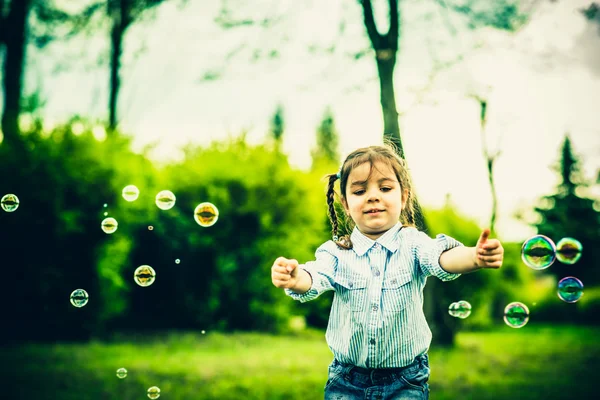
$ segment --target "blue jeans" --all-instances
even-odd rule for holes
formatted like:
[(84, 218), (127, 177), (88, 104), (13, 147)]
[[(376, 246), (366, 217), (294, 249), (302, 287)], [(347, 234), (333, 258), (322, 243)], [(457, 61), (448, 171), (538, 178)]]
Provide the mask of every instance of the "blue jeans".
[(403, 368), (385, 369), (369, 369), (359, 368), (352, 365), (344, 364), (334, 360), (329, 367), (329, 374), (325, 389), (325, 400), (429, 400), (429, 388), (428, 381), (430, 373), (427, 353), (419, 356), (409, 365)]

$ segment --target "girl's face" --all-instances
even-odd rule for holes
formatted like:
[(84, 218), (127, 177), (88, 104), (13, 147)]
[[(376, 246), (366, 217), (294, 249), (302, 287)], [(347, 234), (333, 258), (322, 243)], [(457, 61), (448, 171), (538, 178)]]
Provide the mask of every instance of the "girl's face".
[(366, 236), (374, 240), (398, 223), (401, 212), (405, 206), (408, 193), (401, 186), (392, 168), (382, 162), (376, 162), (372, 165), (367, 161), (352, 170), (349, 175), (345, 194), (342, 199), (342, 203), (346, 212), (352, 219), (360, 231)]

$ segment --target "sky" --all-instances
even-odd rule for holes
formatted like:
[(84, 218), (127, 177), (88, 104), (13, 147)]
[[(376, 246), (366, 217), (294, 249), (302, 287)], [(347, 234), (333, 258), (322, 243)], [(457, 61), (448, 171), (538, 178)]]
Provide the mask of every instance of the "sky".
[[(494, 168), (499, 207), (497, 230), (502, 239), (520, 242), (536, 232), (513, 217), (516, 210), (530, 210), (540, 196), (553, 193), (559, 177), (551, 168), (558, 161), (560, 145), (568, 131), (577, 155), (582, 158), (585, 177), (596, 178), (600, 164), (600, 24), (585, 20), (580, 11), (592, 2), (537, 0), (528, 23), (514, 34), (487, 28), (467, 30), (465, 18), (439, 7), (440, 2), (409, 0), (401, 2), (402, 29), (395, 82), (403, 145), (419, 199), (425, 206), (441, 207), (449, 196), (458, 211), (487, 227), (492, 202), (482, 144), (478, 104), (472, 96), (486, 97), (489, 106), (485, 140), (491, 152), (500, 151)], [(153, 159), (164, 162), (182, 157), (181, 147), (188, 143), (205, 143), (247, 130), (249, 141), (263, 142), (277, 104), (283, 104), (285, 115), (284, 149), (296, 167), (308, 169), (317, 126), (327, 106), (332, 109), (339, 133), (342, 157), (358, 147), (381, 143), (383, 129), (376, 66), (362, 22), (362, 10), (356, 1), (342, 0), (321, 1), (263, 0), (252, 3), (230, 0), (235, 19), (270, 18), (275, 22), (267, 28), (255, 25), (224, 30), (213, 21), (220, 13), (221, 0), (189, 1), (184, 5), (178, 0), (163, 4), (127, 32), (122, 70), (123, 84), (119, 106), (120, 126), (134, 136), (136, 149), (154, 143)], [(28, 48), (26, 91), (40, 90), (46, 102), (42, 114), (50, 121), (63, 122), (75, 113), (105, 120), (108, 95), (108, 36), (99, 34), (50, 45), (42, 50)], [(385, 1), (375, 1), (379, 31), (387, 30)], [(598, 184), (587, 194), (600, 199)], [(366, 51), (357, 61), (353, 54)]]

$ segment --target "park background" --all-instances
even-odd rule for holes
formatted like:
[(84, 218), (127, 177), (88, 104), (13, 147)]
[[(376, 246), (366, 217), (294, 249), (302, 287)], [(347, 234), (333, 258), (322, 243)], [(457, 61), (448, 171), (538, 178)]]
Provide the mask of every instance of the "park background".
[[(331, 356), (323, 337), (332, 293), (307, 304), (296, 304), (270, 283), (270, 264), (279, 255), (310, 261), (317, 246), (331, 236), (326, 215), (323, 175), (337, 170), (345, 155), (358, 146), (383, 143), (384, 136), (400, 146), (411, 170), (424, 219), (422, 228), (431, 236), (443, 232), (473, 246), (482, 228), (491, 227), (506, 249), (504, 266), (498, 271), (483, 271), (445, 284), (429, 279), (424, 307), (433, 332), (431, 389), (434, 399), (592, 399), (599, 368), (600, 271), (597, 263), (600, 207), (600, 125), (600, 14), (598, 2), (565, 0), (497, 1), (352, 1), (116, 0), (98, 1), (0, 0), (1, 97), (0, 194), (15, 193), (21, 202), (16, 212), (0, 214), (0, 250), (3, 271), (1, 348), (3, 393), (11, 399), (140, 399), (150, 386), (160, 386), (164, 399), (280, 399), (321, 398)], [(574, 265), (555, 264), (540, 272), (526, 267), (520, 256), (521, 243), (538, 232), (556, 241), (571, 236), (583, 243), (583, 257)], [(557, 279), (571, 275), (583, 280), (585, 296), (569, 305), (556, 296)], [(528, 324), (517, 330), (503, 323), (503, 307), (514, 300), (527, 304), (532, 314)], [(203, 228), (193, 220), (194, 207), (205, 200), (214, 203), (221, 213), (215, 226)], [(156, 283), (144, 288), (135, 284), (132, 271), (146, 263), (157, 271)], [(469, 300), (474, 312), (464, 321), (448, 316), (449, 303)], [(176, 207), (164, 212), (155, 206), (155, 194), (167, 188), (177, 195)], [(85, 289), (91, 298), (85, 307), (75, 309), (67, 298), (76, 287)], [(116, 233), (107, 236), (99, 227), (106, 214), (120, 221)], [(125, 202), (120, 190), (133, 183), (141, 192), (136, 202)], [(122, 381), (114, 373), (122, 366), (130, 372)]]

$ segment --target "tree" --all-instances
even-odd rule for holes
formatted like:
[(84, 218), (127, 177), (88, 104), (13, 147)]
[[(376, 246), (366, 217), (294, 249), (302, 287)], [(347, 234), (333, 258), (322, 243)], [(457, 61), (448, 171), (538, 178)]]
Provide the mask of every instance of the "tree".
[(278, 104), (276, 108), (275, 112), (271, 120), (270, 126), (270, 130), (269, 132), (271, 137), (275, 142), (278, 147), (282, 141), (282, 137), (284, 133), (285, 129), (284, 111), (282, 105)]
[(565, 237), (570, 237), (579, 241), (583, 247), (582, 255), (575, 265), (563, 264), (557, 261), (545, 271), (559, 278), (569, 275), (574, 275), (588, 285), (600, 284), (600, 272), (595, 266), (596, 261), (600, 256), (600, 252), (595, 244), (600, 234), (600, 212), (594, 210), (594, 201), (581, 195), (586, 186), (586, 181), (579, 167), (579, 160), (574, 151), (568, 135), (566, 135), (561, 148), (559, 163), (553, 168), (559, 173), (560, 180), (555, 194), (544, 196), (541, 201), (542, 205), (534, 208), (541, 218), (539, 222), (533, 224), (537, 229), (539, 234), (547, 236), (556, 242)]
[(118, 97), (121, 86), (120, 72), (121, 62), (121, 57), (123, 50), (123, 40), (128, 28), (132, 26), (141, 17), (144, 12), (161, 4), (165, 0), (106, 0), (106, 11), (108, 16), (111, 21), (110, 36), (110, 69), (109, 92), (109, 102), (108, 107), (109, 115), (109, 119), (108, 123), (110, 131), (114, 131), (117, 125), (118, 121), (117, 107), (118, 103)]
[(339, 134), (336, 128), (333, 114), (331, 109), (327, 108), (324, 113), (322, 120), (317, 128), (316, 139), (316, 146), (311, 150), (312, 166), (313, 171), (321, 165), (335, 165), (340, 163), (339, 144)]
[(0, 43), (5, 49), (3, 71), (3, 84), (4, 106), (1, 122), (1, 129), (4, 135), (4, 142), (14, 147), (18, 142), (19, 129), (18, 124), (18, 118), (20, 111), (20, 100), (21, 96), (27, 32), (27, 26), (26, 22), (30, 7), (30, 0), (13, 1), (7, 0), (0, 0)]
[(495, 232), (495, 225), (497, 214), (498, 203), (493, 171), (495, 161), (500, 156), (501, 150), (491, 151), (489, 147), (488, 147), (486, 131), (487, 111), (488, 102), (483, 98), (477, 96), (473, 96), (480, 106), (480, 122), (481, 130), (482, 150), (485, 158), (492, 198), (492, 208), (489, 227), (493, 235)]

